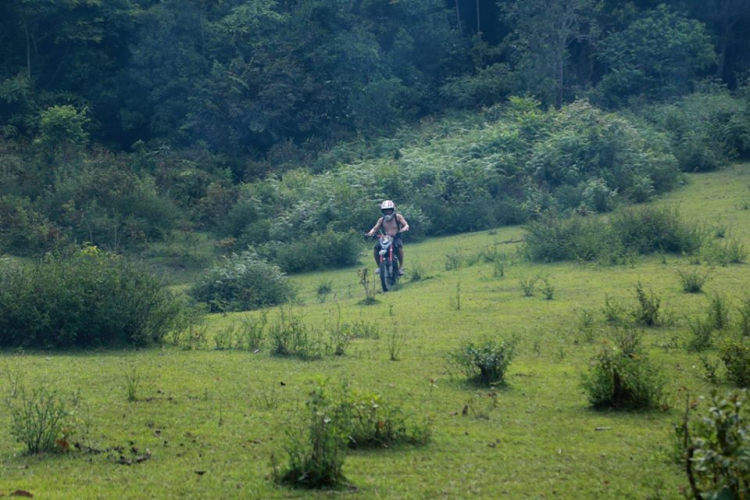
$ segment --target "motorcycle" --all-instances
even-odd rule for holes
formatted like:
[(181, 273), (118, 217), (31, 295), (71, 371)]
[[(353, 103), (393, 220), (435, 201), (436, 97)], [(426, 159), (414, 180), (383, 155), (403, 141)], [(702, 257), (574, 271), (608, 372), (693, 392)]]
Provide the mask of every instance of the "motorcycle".
[(399, 269), (400, 265), (394, 243), (393, 237), (386, 235), (379, 235), (380, 244), (379, 257), (380, 255), (379, 270), (379, 274), (383, 292), (387, 292), (392, 289), (396, 285), (399, 278)]

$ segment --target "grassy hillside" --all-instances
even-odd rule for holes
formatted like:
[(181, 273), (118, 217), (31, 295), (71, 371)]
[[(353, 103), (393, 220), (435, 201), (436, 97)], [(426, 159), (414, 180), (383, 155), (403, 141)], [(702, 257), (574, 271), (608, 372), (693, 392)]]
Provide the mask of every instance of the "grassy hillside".
[[(406, 247), (406, 269), (422, 271), (421, 281), (405, 281), (397, 292), (377, 296), (377, 305), (358, 305), (364, 296), (355, 268), (294, 276), (299, 302), (290, 310), (308, 325), (331, 329), (338, 322), (362, 322), (379, 331), (379, 338), (354, 339), (344, 355), (311, 361), (271, 356), (268, 342), (257, 352), (213, 349), (218, 339), (248, 314), (211, 315), (207, 321), (206, 341), (193, 343), (194, 349), (168, 345), (160, 349), (69, 353), (1, 352), (0, 377), (5, 397), (22, 385), (29, 389), (43, 385), (67, 393), (79, 389), (78, 432), (69, 439), (84, 449), (61, 455), (28, 456), (11, 435), (10, 412), (0, 412), (0, 494), (22, 488), (41, 498), (305, 498), (331, 495), (278, 487), (271, 479), (270, 455), (285, 463), (285, 431), (293, 427), (317, 377), (328, 377), (332, 386), (345, 379), (354, 387), (386, 396), (419, 418), (426, 415), (432, 420), (433, 441), (422, 447), (401, 446), (349, 453), (343, 471), (361, 498), (679, 498), (678, 488), (688, 486), (683, 470), (669, 459), (673, 423), (680, 421), (686, 391), (693, 397), (707, 395), (712, 386), (704, 378), (699, 355), (685, 350), (691, 335), (686, 318), (703, 311), (717, 292), (734, 308), (745, 293), (750, 271), (746, 264), (697, 268), (685, 256), (639, 256), (626, 265), (613, 266), (594, 263), (529, 264), (518, 256), (522, 227), (433, 239)], [(646, 329), (644, 340), (649, 356), (665, 371), (667, 395), (663, 409), (631, 413), (590, 410), (579, 380), (605, 341), (603, 309), (606, 295), (626, 308), (635, 306), (635, 286), (639, 281), (658, 296), (673, 325)], [(653, 203), (678, 207), (685, 217), (718, 229), (750, 246), (750, 165), (736, 165), (717, 173), (690, 175), (687, 186)], [(498, 389), (494, 397), (448, 373), (445, 359), (461, 342), (486, 336), (519, 339), (516, 357), (508, 370), (508, 385)], [(681, 288), (676, 271), (690, 268), (711, 273), (703, 294), (685, 294)], [(539, 276), (555, 289), (547, 301), (540, 290), (526, 298), (520, 282)], [(389, 342), (393, 334), (406, 340), (396, 362), (390, 360)], [(127, 378), (135, 373), (139, 382), (134, 403), (127, 400)], [(490, 249), (500, 255), (495, 264), (480, 257)], [(594, 319), (591, 328), (580, 327), (586, 314)], [(332, 291), (323, 297), (317, 291), (325, 283)], [(458, 269), (446, 270), (447, 261), (461, 263)], [(268, 318), (273, 322), (280, 312), (271, 309)], [(369, 249), (362, 261), (372, 267)]]

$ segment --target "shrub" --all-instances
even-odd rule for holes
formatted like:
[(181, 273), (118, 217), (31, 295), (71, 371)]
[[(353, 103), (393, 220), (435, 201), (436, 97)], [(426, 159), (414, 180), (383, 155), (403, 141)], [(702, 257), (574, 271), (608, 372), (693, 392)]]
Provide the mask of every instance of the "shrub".
[(471, 382), (485, 386), (491, 386), (504, 385), (506, 372), (513, 358), (517, 342), (516, 339), (506, 340), (485, 339), (478, 343), (470, 341), (463, 343), (458, 350), (449, 354), (448, 359), (449, 363), (459, 371), (463, 372)]
[(626, 308), (617, 302), (608, 295), (605, 295), (605, 304), (603, 308), (604, 317), (607, 322), (614, 325), (621, 325), (625, 320)]
[(741, 300), (741, 304), (737, 307), (737, 311), (739, 315), (739, 319), (737, 325), (740, 336), (745, 337), (750, 337), (750, 297), (746, 296)]
[(202, 275), (190, 291), (191, 295), (197, 300), (208, 304), (211, 311), (237, 311), (257, 309), (265, 306), (285, 303), (294, 295), (293, 290), (286, 277), (277, 266), (272, 265), (259, 258), (255, 252), (248, 251), (226, 258)]
[(321, 338), (315, 337), (313, 332), (302, 322), (302, 317), (290, 310), (282, 308), (276, 321), (270, 324), (268, 328), (268, 336), (271, 343), (271, 353), (278, 356), (295, 356), (307, 359), (313, 359), (323, 357), (324, 349)]
[(612, 229), (623, 246), (641, 254), (660, 252), (693, 254), (701, 248), (705, 238), (705, 231), (697, 226), (691, 224), (684, 221), (676, 209), (644, 207), (645, 208), (633, 208), (619, 212), (612, 220)]
[(417, 422), (399, 406), (393, 404), (379, 394), (351, 392), (345, 402), (348, 424), (349, 447), (354, 448), (381, 447), (386, 448), (401, 444), (424, 445), (431, 439), (431, 426), (429, 421)]
[(750, 463), (746, 458), (750, 453), (750, 416), (748, 410), (746, 390), (733, 392), (721, 398), (715, 390), (711, 395), (711, 402), (706, 413), (690, 428), (687, 418), (683, 427), (688, 447), (687, 451), (686, 470), (690, 487), (695, 498), (730, 499), (747, 498), (750, 494)]
[(77, 398), (68, 399), (62, 396), (56, 391), (43, 387), (28, 391), (24, 387), (19, 387), (15, 394), (8, 398), (7, 402), (12, 421), (11, 426), (11, 435), (19, 442), (25, 445), (28, 453), (33, 454), (45, 452), (59, 452), (66, 451), (69, 447), (67, 439), (73, 431), (75, 426), (73, 411), (79, 402)]
[(678, 277), (683, 290), (687, 293), (700, 293), (704, 285), (708, 280), (710, 276), (709, 271), (703, 272), (691, 269), (677, 270)]
[(725, 297), (717, 293), (711, 300), (708, 308), (706, 317), (707, 321), (713, 329), (720, 330), (726, 329), (729, 325), (729, 310)]
[(161, 341), (169, 330), (175, 327), (184, 306), (167, 291), (162, 282), (147, 271), (121, 257), (101, 252), (94, 247), (87, 247), (68, 257), (50, 256), (26, 269), (9, 265), (0, 268), (0, 347), (40, 347), (44, 348), (105, 346), (130, 344), (143, 345)]
[(546, 300), (551, 300), (554, 298), (555, 288), (550, 281), (548, 277), (542, 278), (543, 285), (540, 289), (543, 295)]
[(679, 174), (676, 163), (669, 153), (659, 148), (659, 141), (653, 139), (657, 134), (646, 124), (636, 124), (621, 116), (603, 112), (585, 101), (576, 101), (552, 115), (555, 125), (547, 136), (535, 143), (527, 165), (537, 183), (554, 188), (565, 185), (576, 187), (577, 195), (583, 208), (599, 212), (611, 210), (621, 195), (629, 196), (634, 189), (642, 192), (636, 195), (642, 197), (644, 188), (662, 191), (675, 182)]
[(339, 319), (336, 323), (323, 330), (312, 328), (304, 324), (300, 315), (289, 309), (282, 308), (276, 321), (268, 325), (268, 337), (271, 344), (271, 354), (278, 356), (290, 356), (308, 360), (314, 360), (330, 355), (343, 355), (351, 340), (352, 336), (350, 325), (341, 323)]
[(290, 273), (295, 273), (326, 268), (337, 268), (351, 266), (357, 264), (363, 246), (361, 236), (352, 231), (340, 233), (329, 229), (326, 232), (313, 233), (308, 237), (297, 240), (290, 243), (270, 243), (259, 247), (259, 251), (271, 261), (275, 263), (284, 271)]
[(553, 214), (548, 214), (536, 221), (531, 222), (526, 228), (525, 243), (525, 251), (531, 260), (538, 261), (552, 262), (566, 260), (574, 260), (591, 261), (617, 251), (617, 245), (608, 226), (595, 218), (576, 216), (566, 219)]
[(722, 346), (720, 350), (720, 357), (726, 369), (728, 379), (738, 387), (746, 387), (750, 386), (750, 340), (745, 338), (727, 340)]
[(3, 222), (0, 228), (0, 252), (12, 252), (18, 255), (32, 254), (50, 248), (56, 241), (64, 239), (57, 227), (50, 223), (44, 215), (36, 210), (29, 199), (23, 199), (11, 196), (0, 196), (0, 218)]
[(303, 488), (333, 488), (343, 485), (346, 481), (343, 471), (345, 456), (345, 450), (348, 440), (348, 425), (345, 410), (332, 394), (325, 382), (319, 382), (311, 393), (307, 404), (307, 421), (302, 423), (302, 428), (291, 431), (286, 449), (290, 461), (284, 470), (274, 463), (274, 476), (277, 482)]
[(648, 113), (649, 117), (657, 126), (671, 135), (674, 152), (682, 170), (690, 172), (697, 171), (702, 172), (715, 170), (725, 165), (739, 153), (746, 151), (745, 139), (749, 125), (748, 118), (747, 103), (730, 94), (728, 90), (717, 85), (709, 84), (673, 104), (654, 107)]
[(636, 286), (635, 291), (637, 302), (637, 306), (631, 313), (637, 323), (646, 326), (659, 326), (662, 322), (660, 310), (661, 299), (650, 290), (647, 294), (639, 281)]
[(692, 336), (687, 345), (688, 350), (692, 352), (701, 352), (711, 347), (714, 329), (713, 322), (706, 318), (698, 318), (688, 320), (688, 323)]
[(748, 250), (745, 244), (734, 238), (713, 242), (705, 247), (705, 256), (709, 261), (718, 263), (723, 266), (727, 266), (730, 264), (738, 264), (743, 263), (747, 260)]
[(605, 346), (594, 362), (588, 373), (584, 373), (582, 377), (582, 386), (587, 394), (591, 406), (598, 409), (609, 408), (621, 410), (642, 409), (654, 408), (662, 402), (663, 395), (664, 379), (662, 375), (642, 353), (626, 353), (621, 349)]
[(538, 275), (533, 277), (519, 277), (519, 283), (525, 297), (530, 297), (534, 295), (536, 288), (536, 283), (540, 278)]

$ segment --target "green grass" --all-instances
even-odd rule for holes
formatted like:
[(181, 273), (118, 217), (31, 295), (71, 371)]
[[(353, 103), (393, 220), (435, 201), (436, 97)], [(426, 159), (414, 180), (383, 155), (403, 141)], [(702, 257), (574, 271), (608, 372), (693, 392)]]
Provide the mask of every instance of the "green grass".
[[(378, 305), (356, 305), (364, 296), (355, 268), (293, 276), (300, 303), (294, 307), (308, 323), (321, 326), (332, 323), (340, 312), (343, 321), (377, 322), (383, 331), (379, 339), (355, 339), (344, 356), (309, 362), (238, 351), (184, 350), (173, 346), (144, 350), (61, 353), (0, 352), (0, 385), (4, 397), (15, 375), (28, 387), (42, 384), (65, 391), (80, 389), (88, 420), (87, 445), (103, 450), (116, 447), (152, 452), (150, 460), (129, 466), (117, 464), (118, 452), (28, 457), (9, 434), (10, 416), (2, 410), (0, 419), (0, 494), (24, 489), (41, 498), (320, 498), (331, 493), (288, 490), (271, 481), (271, 453), (284, 463), (284, 432), (300, 412), (317, 376), (349, 380), (353, 386), (387, 395), (405, 409), (433, 416), (433, 441), (426, 446), (351, 452), (343, 472), (358, 489), (357, 498), (646, 498), (659, 490), (663, 498), (678, 498), (678, 487), (688, 486), (681, 468), (667, 459), (672, 422), (679, 422), (685, 387), (694, 395), (708, 394), (710, 386), (701, 376), (699, 356), (684, 349), (691, 335), (684, 315), (704, 310), (712, 293), (723, 292), (733, 306), (738, 305), (750, 276), (750, 266), (716, 267), (702, 294), (684, 294), (675, 271), (689, 265), (687, 256), (643, 257), (624, 267), (574, 263), (530, 264), (515, 256), (523, 230), (513, 227), (455, 237), (437, 238), (406, 246), (406, 267), (419, 263), (430, 278), (412, 283), (405, 279), (397, 292), (377, 296)], [(645, 345), (652, 359), (666, 371), (669, 409), (634, 413), (592, 411), (580, 386), (580, 375), (600, 348), (602, 335), (589, 344), (576, 329), (582, 309), (594, 311), (596, 331), (604, 329), (603, 309), (605, 295), (629, 308), (635, 304), (634, 288), (639, 281), (662, 298), (662, 307), (678, 321), (674, 326), (646, 330)], [(730, 235), (750, 245), (750, 212), (737, 206), (750, 196), (750, 165), (736, 165), (724, 171), (691, 176), (688, 186), (655, 202), (659, 205), (679, 206), (684, 217), (703, 223), (728, 225)], [(465, 341), (495, 335), (519, 335), (517, 352), (507, 374), (508, 386), (498, 390), (497, 405), (485, 420), (461, 413), (478, 389), (447, 373), (445, 355)], [(555, 286), (554, 300), (545, 300), (541, 294), (525, 298), (518, 279), (537, 275), (548, 277)], [(508, 256), (504, 277), (494, 277), (492, 263), (470, 258), (493, 244)], [(407, 336), (399, 361), (390, 361), (386, 333), (393, 324)], [(138, 402), (127, 401), (126, 374), (137, 368), (139, 376)], [(209, 334), (214, 334), (240, 316), (233, 314), (209, 317)], [(457, 270), (445, 271), (445, 255), (459, 252), (467, 263)], [(322, 304), (316, 291), (324, 279), (333, 290)], [(460, 281), (461, 310), (449, 306)], [(373, 268), (368, 249), (361, 262)]]

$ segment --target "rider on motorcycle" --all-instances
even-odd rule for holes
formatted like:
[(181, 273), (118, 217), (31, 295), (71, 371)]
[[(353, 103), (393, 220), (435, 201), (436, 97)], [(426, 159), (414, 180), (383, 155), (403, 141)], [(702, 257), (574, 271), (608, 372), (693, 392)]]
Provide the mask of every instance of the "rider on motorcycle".
[[(380, 208), (382, 215), (379, 219), (376, 224), (367, 234), (370, 237), (374, 236), (378, 230), (382, 230), (386, 234), (392, 237), (394, 245), (396, 249), (399, 262), (399, 274), (403, 275), (404, 258), (403, 245), (401, 237), (401, 233), (409, 231), (409, 225), (403, 216), (395, 211), (395, 203), (391, 200), (386, 200), (381, 203)], [(380, 263), (379, 257), (380, 242), (374, 246), (374, 256), (377, 267)], [(379, 272), (379, 267), (375, 272)]]

